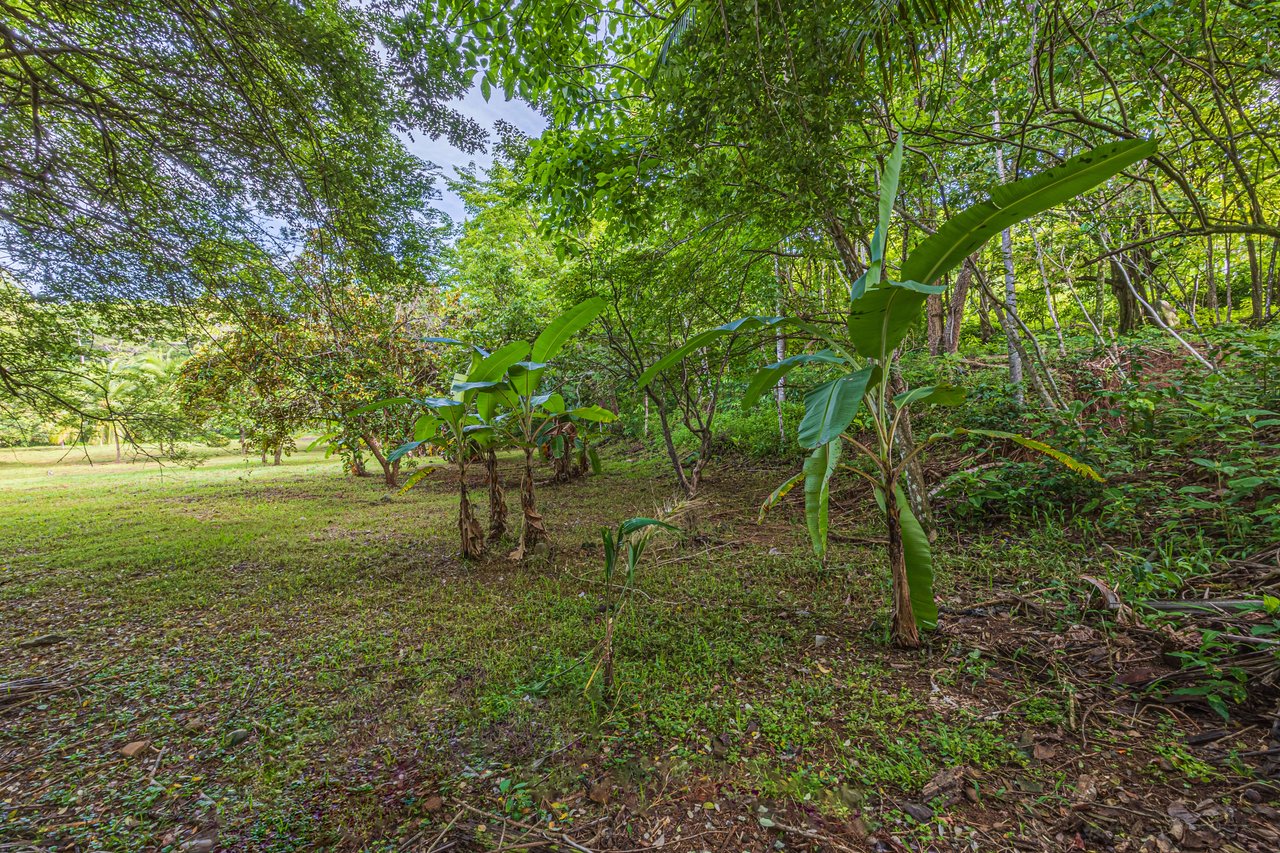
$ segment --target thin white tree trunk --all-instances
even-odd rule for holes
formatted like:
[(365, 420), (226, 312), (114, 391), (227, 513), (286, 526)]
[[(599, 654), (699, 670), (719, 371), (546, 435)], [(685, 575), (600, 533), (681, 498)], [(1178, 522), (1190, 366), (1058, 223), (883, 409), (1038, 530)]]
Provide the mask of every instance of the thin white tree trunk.
[[(775, 395), (780, 443), (785, 447), (786, 437), (784, 415), (783, 411), (785, 399), (785, 376), (779, 380), (775, 388)], [(783, 274), (776, 254), (774, 260), (775, 277), (778, 287), (778, 292), (775, 307), (776, 316), (783, 316)], [(779, 362), (786, 357), (785, 340), (780, 325), (775, 333), (775, 347), (776, 357)]]
[[(1004, 303), (1006, 310), (1002, 313), (1005, 318), (1016, 312), (1017, 305), (1011, 235), (1011, 230), (1006, 228), (1001, 233), (1001, 249), (1004, 267)], [(1001, 322), (1008, 342), (1009, 376), (1015, 399), (1021, 405), (1024, 401), (1024, 381), (1022, 361), (1016, 341), (1017, 329), (1009, 322)], [(1002, 185), (1006, 180), (1006, 175), (1002, 145), (996, 144), (995, 159), (997, 175)], [(1001, 132), (1001, 121), (998, 109), (993, 112), (993, 135), (998, 139)], [(993, 82), (993, 96), (996, 88)]]

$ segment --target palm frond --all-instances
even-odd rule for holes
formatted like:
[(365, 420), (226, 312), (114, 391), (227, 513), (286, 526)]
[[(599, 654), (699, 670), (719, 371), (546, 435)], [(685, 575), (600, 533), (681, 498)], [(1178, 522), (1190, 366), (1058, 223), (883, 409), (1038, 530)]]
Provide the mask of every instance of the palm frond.
[(697, 23), (697, 0), (686, 0), (683, 4), (677, 7), (674, 15), (671, 19), (656, 59), (651, 78), (651, 82), (661, 74), (670, 70), (673, 65), (673, 55), (680, 47)]

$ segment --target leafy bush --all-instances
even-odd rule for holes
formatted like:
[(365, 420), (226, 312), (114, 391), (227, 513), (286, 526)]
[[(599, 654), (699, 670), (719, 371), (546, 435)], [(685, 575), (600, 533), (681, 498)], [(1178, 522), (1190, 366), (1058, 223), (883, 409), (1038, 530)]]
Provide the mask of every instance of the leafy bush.
[[(1047, 510), (1064, 510), (1092, 517), (1103, 531), (1141, 541), (1150, 533), (1183, 539), (1193, 530), (1241, 552), (1280, 535), (1280, 383), (1280, 330), (1235, 330), (1232, 337), (1214, 340), (1221, 368), (1212, 374), (1188, 364), (1167, 341), (1152, 334), (1134, 337), (1126, 353), (1127, 374), (1123, 380), (1095, 374), (1070, 377), (1076, 398), (1067, 412), (1016, 411), (990, 376), (978, 376), (969, 398), (975, 405), (966, 412), (966, 423), (975, 427), (1015, 429), (1054, 446), (1066, 448), (1104, 474), (1107, 483), (1094, 485), (1019, 453), (1009, 457), (966, 455), (958, 469), (944, 480), (939, 493), (954, 514), (971, 519), (1026, 517)], [(1077, 353), (1075, 362), (1089, 361), (1089, 353)]]
[(771, 397), (759, 401), (746, 412), (736, 406), (719, 413), (716, 423), (718, 429), (717, 450), (731, 452), (755, 459), (796, 458), (803, 453), (795, 438), (800, 421), (804, 413), (803, 403), (796, 400), (786, 400), (783, 405), (783, 422), (786, 437), (780, 435), (776, 403)]

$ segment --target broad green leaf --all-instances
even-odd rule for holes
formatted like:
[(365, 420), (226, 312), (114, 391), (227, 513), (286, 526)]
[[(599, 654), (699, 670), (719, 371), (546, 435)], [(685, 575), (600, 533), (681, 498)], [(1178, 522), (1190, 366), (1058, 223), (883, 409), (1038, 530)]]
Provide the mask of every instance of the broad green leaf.
[(617, 419), (617, 415), (611, 411), (599, 405), (594, 404), (589, 406), (581, 407), (570, 410), (567, 414), (573, 417), (586, 421), (600, 423), (612, 423)]
[(862, 284), (862, 291), (876, 288), (882, 280), (883, 266), (884, 236), (880, 228), (876, 225), (870, 243), (871, 260), (865, 272), (859, 279)]
[(840, 441), (835, 441), (816, 448), (805, 460), (803, 468), (806, 523), (815, 553), (820, 558), (826, 555), (829, 512), (830, 478), (838, 466), (840, 454)]
[(836, 441), (855, 416), (873, 371), (872, 366), (817, 386), (805, 395), (805, 413), (798, 429), (798, 440), (801, 447), (814, 448)]
[(932, 630), (937, 624), (937, 609), (933, 591), (933, 567), (930, 543), (926, 534), (910, 507), (910, 503), (900, 486), (895, 491), (903, 542), (909, 591), (915, 622), (920, 628)]
[(455, 382), (451, 387), (451, 393), (455, 395), (463, 395), (463, 399), (472, 392), (493, 390), (503, 385), (504, 381), (468, 381), (466, 382)]
[(647, 527), (656, 526), (669, 530), (679, 532), (679, 528), (669, 523), (656, 519), (644, 517), (636, 517), (627, 520), (622, 523), (619, 528), (620, 538), (625, 538)]
[(706, 346), (718, 338), (741, 332), (747, 332), (795, 321), (791, 318), (779, 317), (747, 316), (715, 328), (700, 332), (692, 336), (683, 344), (657, 361), (642, 373), (637, 382), (637, 389), (643, 389), (661, 372), (682, 360), (693, 352)]
[(563, 398), (559, 393), (554, 392), (544, 395), (540, 395), (533, 400), (534, 405), (539, 406), (545, 411), (551, 414), (557, 415), (565, 413), (566, 404)]
[(463, 403), (457, 400), (446, 398), (436, 398), (428, 397), (418, 401), (422, 406), (439, 412), (441, 416), (451, 421), (460, 421), (465, 411), (465, 407)]
[(794, 487), (804, 479), (805, 474), (803, 470), (784, 482), (771, 493), (761, 505), (756, 522), (761, 524), (767, 512), (779, 503)]
[(916, 403), (922, 403), (945, 406), (955, 406), (960, 404), (964, 401), (967, 391), (962, 387), (950, 385), (920, 386), (893, 397), (893, 405), (898, 408)]
[(883, 279), (885, 250), (888, 239), (893, 203), (896, 198), (903, 156), (904, 135), (900, 133), (886, 165), (881, 180), (881, 190), (878, 209), (878, 217), (870, 245), (870, 260), (866, 272), (856, 281), (851, 289), (851, 301), (861, 297), (868, 290), (875, 289)]
[(995, 188), (987, 201), (975, 205), (951, 218), (913, 250), (902, 267), (901, 273), (904, 278), (927, 283), (938, 281), (990, 238), (1017, 223), (1087, 192), (1135, 163), (1156, 152), (1156, 141), (1129, 140), (1096, 147), (1034, 176)]
[(388, 463), (394, 463), (408, 453), (413, 451), (425, 442), (416, 440), (401, 445), (395, 448), (387, 454), (387, 459)]
[(477, 414), (485, 421), (492, 421), (496, 418), (499, 407), (504, 407), (508, 409), (514, 409), (518, 407), (519, 401), (515, 391), (508, 385), (502, 385), (490, 391), (483, 391), (478, 394), (475, 402)]
[(868, 274), (865, 272), (853, 282), (850, 289), (850, 300), (851, 302), (859, 298), (865, 293), (867, 288)]
[[(903, 158), (905, 135), (900, 132), (890, 156), (887, 161), (881, 180), (878, 214), (878, 231), (880, 235), (879, 254), (873, 249), (871, 260), (882, 261), (884, 244), (887, 240), (894, 201), (896, 200)], [(868, 287), (874, 287), (876, 283), (868, 282)]]
[(458, 339), (443, 337), (425, 337), (421, 340), (428, 343), (436, 343), (467, 347), (472, 349), (483, 358), (489, 355), (488, 351), (477, 345), (468, 343)]
[(417, 441), (424, 441), (436, 435), (441, 424), (440, 419), (430, 414), (422, 414), (415, 420), (413, 438)]
[(601, 459), (597, 450), (593, 447), (589, 447), (587, 451), (588, 460), (593, 474), (598, 475), (602, 473), (603, 468)]
[(531, 345), (524, 341), (513, 341), (500, 348), (481, 360), (470, 372), (468, 380), (473, 382), (496, 381), (501, 380), (510, 365), (522, 361), (529, 355)]
[(1039, 441), (1014, 433), (995, 430), (956, 428), (952, 433), (956, 435), (977, 435), (1008, 440), (1051, 457), (1075, 473), (1098, 482), (1103, 482), (1104, 478), (1090, 466), (1077, 460), (1063, 452)]
[(509, 366), (508, 371), (509, 382), (513, 390), (522, 397), (531, 398), (537, 390), (543, 373), (547, 365), (543, 363), (533, 362), (518, 362)]
[(605, 580), (606, 584), (611, 583), (614, 569), (616, 565), (616, 561), (617, 551), (612, 531), (606, 527), (601, 527), (601, 533), (605, 556)]
[(578, 304), (550, 322), (533, 343), (530, 357), (533, 362), (548, 362), (559, 352), (572, 336), (586, 327), (604, 311), (606, 304), (603, 298), (593, 297)]
[(888, 283), (868, 292), (851, 303), (848, 324), (849, 337), (859, 355), (884, 361), (901, 342), (920, 314), (927, 294), (940, 293), (946, 288), (925, 286), (913, 281)]
[(499, 398), (497, 393), (500, 389), (496, 388), (489, 391), (483, 391), (477, 394), (474, 402), (477, 415), (483, 420), (487, 422), (493, 420), (497, 411), (499, 403)]
[(393, 397), (367, 404), (354, 409), (346, 414), (350, 415), (363, 414), (394, 406), (401, 405), (413, 402), (412, 398), (404, 397)]
[(829, 349), (818, 352), (795, 355), (761, 368), (753, 377), (748, 386), (742, 401), (743, 408), (751, 408), (762, 394), (774, 386), (793, 369), (801, 364), (817, 362), (828, 363), (842, 363), (845, 359)]
[(466, 383), (470, 370), (474, 368), (475, 364), (479, 361), (478, 357), (473, 355), (472, 365), (467, 372), (454, 373), (452, 379), (450, 394), (452, 398), (460, 402), (468, 402), (467, 395), (465, 390), (458, 390), (458, 386)]

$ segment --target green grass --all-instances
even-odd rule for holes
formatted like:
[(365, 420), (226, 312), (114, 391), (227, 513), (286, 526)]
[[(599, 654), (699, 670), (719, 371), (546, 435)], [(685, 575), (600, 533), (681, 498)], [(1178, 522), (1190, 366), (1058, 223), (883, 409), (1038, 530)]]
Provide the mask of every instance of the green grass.
[[(1027, 759), (1012, 746), (1016, 735), (969, 699), (941, 704), (929, 671), (945, 667), (946, 643), (910, 656), (885, 648), (882, 556), (875, 546), (838, 545), (826, 568), (812, 558), (795, 507), (777, 512), (763, 529), (753, 525), (754, 508), (779, 479), (777, 471), (714, 474), (691, 541), (652, 546), (616, 637), (618, 698), (606, 703), (589, 680), (601, 631), (598, 528), (653, 509), (671, 495), (670, 478), (653, 462), (616, 457), (602, 476), (539, 491), (557, 551), (552, 561), (515, 566), (498, 553), (472, 566), (458, 560), (451, 471), (439, 469), (408, 495), (388, 494), (378, 481), (346, 478), (335, 462), (304, 452), (273, 468), (223, 451), (192, 470), (138, 463), (90, 465), (82, 456), (5, 450), (0, 465), (0, 678), (63, 676), (76, 687), (1, 713), (0, 778), (14, 774), (0, 797), (0, 837), (102, 849), (170, 848), (216, 821), (224, 842), (250, 849), (373, 848), (442, 821), (425, 807), (437, 792), (522, 819), (564, 818), (560, 802), (605, 777), (637, 808), (696, 778), (712, 778), (723, 788), (813, 804), (821, 813), (847, 813), (851, 791), (912, 796), (942, 767), (958, 765), (1020, 773)], [(955, 595), (958, 579), (979, 589), (1017, 570), (982, 547), (940, 556), (943, 595)], [(1026, 722), (1057, 722), (1055, 698), (1027, 707)], [(69, 641), (33, 650), (18, 642), (44, 633), (66, 634)], [(141, 738), (154, 744), (143, 758), (125, 759), (116, 750)], [(961, 676), (945, 690), (969, 694), (975, 677)], [(842, 520), (847, 529), (875, 530), (857, 516)], [(1021, 561), (1034, 546), (1020, 542), (1011, 559)]]

